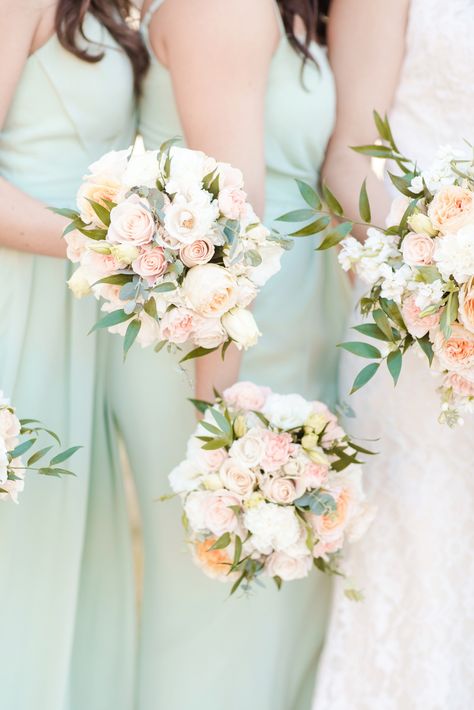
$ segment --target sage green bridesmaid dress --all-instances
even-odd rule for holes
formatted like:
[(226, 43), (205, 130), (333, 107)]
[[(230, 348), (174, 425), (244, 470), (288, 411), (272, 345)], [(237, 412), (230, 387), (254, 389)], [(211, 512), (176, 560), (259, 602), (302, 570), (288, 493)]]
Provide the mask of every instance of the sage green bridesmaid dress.
[[(193, 395), (191, 385), (168, 354), (133, 348), (123, 367), (120, 338), (109, 338), (109, 388), (111, 405), (126, 445), (135, 477), (143, 524), (145, 567), (138, 668), (137, 709), (144, 710), (302, 710), (310, 707), (317, 662), (325, 628), (328, 606), (328, 581), (316, 572), (308, 579), (287, 584), (279, 593), (270, 582), (247, 597), (228, 598), (229, 587), (207, 579), (194, 565), (185, 545), (178, 501), (159, 503), (156, 498), (168, 490), (167, 473), (183, 456), (187, 439), (194, 424), (190, 405), (184, 399)], [(245, 354), (241, 376), (268, 385), (281, 392), (299, 392), (308, 397), (323, 397), (332, 405), (336, 396), (336, 345), (343, 332), (348, 301), (345, 283), (332, 254), (315, 252), (312, 240), (300, 240), (284, 258), (281, 272), (267, 284), (256, 304), (255, 314), (263, 335), (259, 345)], [(265, 222), (270, 223), (278, 214), (303, 206), (293, 178), (315, 184), (333, 123), (335, 98), (333, 80), (323, 48), (313, 45), (318, 67), (308, 62), (301, 82), (301, 59), (295, 54), (283, 32), (273, 59), (266, 96), (266, 146), (267, 166)], [(148, 148), (157, 148), (165, 139), (182, 134), (169, 73), (152, 55), (152, 66), (145, 82), (139, 129)], [(148, 23), (162, 1), (157, 0), (144, 20), (143, 33), (148, 42)]]
[[(0, 646), (0, 707), (5, 710), (131, 710), (134, 641), (132, 577), (124, 502), (104, 445), (103, 387), (98, 371), (101, 366), (96, 337), (86, 335), (97, 314), (94, 300), (75, 301), (65, 285), (71, 270), (65, 260), (42, 257), (2, 248), (0, 252), (0, 385), (12, 399), (20, 416), (38, 418), (59, 433), (64, 445), (82, 444), (84, 448), (72, 460), (76, 478), (52, 479), (29, 476), (18, 507), (3, 502), (0, 512), (0, 587), (2, 591)], [(55, 36), (28, 58), (0, 134), (0, 175), (24, 191), (48, 205), (72, 207), (79, 183), (89, 164), (107, 151), (127, 147), (134, 139), (135, 121), (132, 71), (127, 58), (104, 28), (91, 16), (87, 16), (84, 29), (93, 51), (105, 51), (104, 59), (94, 64), (83, 62), (63, 49)], [(98, 492), (103, 502), (102, 524), (95, 540), (108, 572), (107, 583), (97, 580), (96, 595), (89, 608), (81, 590), (83, 576), (87, 574), (86, 536), (91, 478), (98, 478)], [(94, 620), (88, 627), (88, 653), (82, 653), (84, 630), (80, 619)], [(82, 688), (89, 688), (90, 703), (82, 704)]]

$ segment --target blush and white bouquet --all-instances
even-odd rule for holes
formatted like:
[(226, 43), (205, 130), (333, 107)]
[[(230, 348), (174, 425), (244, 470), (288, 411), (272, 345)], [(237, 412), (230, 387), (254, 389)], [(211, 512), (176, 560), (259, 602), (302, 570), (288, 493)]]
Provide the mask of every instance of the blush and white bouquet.
[[(348, 234), (354, 223), (347, 220), (323, 240), (322, 249), (340, 244), (339, 261), (345, 271), (352, 269), (371, 289), (360, 302), (360, 312), (371, 320), (355, 327), (360, 334), (378, 341), (376, 346), (366, 341), (342, 343), (341, 347), (356, 355), (374, 361), (364, 367), (355, 379), (352, 392), (365, 385), (376, 374), (384, 360), (395, 383), (399, 378), (404, 354), (412, 347), (425, 354), (430, 368), (441, 380), (438, 390), (441, 397), (440, 421), (452, 426), (462, 421), (461, 411), (474, 411), (474, 161), (472, 145), (463, 151), (446, 146), (440, 148), (430, 167), (422, 171), (398, 150), (387, 119), (374, 112), (380, 143), (353, 148), (359, 153), (389, 161), (398, 167), (398, 175), (388, 171), (389, 178), (400, 195), (394, 200), (384, 228), (371, 225), (371, 212), (365, 182), (360, 190), (359, 207), (362, 223), (368, 226), (367, 237), (363, 243)], [(327, 213), (320, 212), (320, 199), (310, 194), (308, 219), (313, 219), (313, 229), (330, 214), (339, 218), (343, 216), (343, 208), (331, 192), (326, 195)]]
[(143, 347), (154, 346), (157, 350), (168, 344), (178, 348), (184, 345), (194, 348), (183, 360), (198, 356), (234, 342), (239, 349), (254, 346), (260, 334), (249, 306), (268, 279), (280, 269), (280, 258), (288, 242), (271, 233), (259, 220), (247, 200), (241, 172), (228, 164), (219, 162), (201, 152), (175, 146), (173, 141), (167, 141), (156, 151), (127, 150), (109, 153), (91, 165), (78, 192), (77, 211), (54, 210), (72, 220), (65, 232), (69, 259), (79, 266), (67, 283), (78, 298), (91, 293), (103, 300), (102, 309), (106, 314), (93, 328), (105, 328), (124, 336), (125, 354), (136, 340)]
[[(19, 493), (23, 492), (25, 474), (26, 470), (32, 470), (41, 475), (52, 476), (73, 475), (71, 471), (60, 466), (70, 458), (80, 447), (75, 446), (51, 456), (50, 452), (56, 444), (60, 445), (60, 440), (54, 432), (43, 427), (37, 420), (29, 419), (19, 419), (9, 401), (0, 389), (0, 500), (12, 499), (17, 504)], [(53, 440), (54, 444), (38, 449), (39, 438), (41, 435)], [(49, 454), (49, 460), (46, 464), (44, 458)], [(24, 458), (28, 451), (28, 457), (25, 462)]]
[[(249, 382), (239, 382), (228, 389), (212, 404), (193, 400), (204, 416), (188, 443), (186, 459), (171, 472), (169, 479), (174, 493), (180, 495), (183, 503), (185, 528), (194, 559), (210, 578), (232, 583), (232, 593), (242, 584), (246, 587), (261, 577), (273, 578), (279, 587), (282, 582), (306, 577), (314, 566), (328, 573), (339, 573), (338, 560), (344, 543), (360, 538), (370, 522), (374, 512), (366, 502), (362, 486), (362, 468), (357, 457), (359, 452), (370, 453), (350, 440), (336, 418), (322, 402), (306, 400), (298, 394), (281, 395)], [(354, 597), (354, 589), (347, 594)]]

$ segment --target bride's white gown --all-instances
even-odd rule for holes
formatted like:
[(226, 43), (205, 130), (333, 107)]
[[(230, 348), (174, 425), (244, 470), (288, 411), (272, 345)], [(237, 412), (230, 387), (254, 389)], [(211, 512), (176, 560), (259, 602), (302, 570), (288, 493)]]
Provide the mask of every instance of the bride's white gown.
[[(467, 415), (465, 425), (454, 430), (438, 424), (439, 400), (425, 362), (414, 356), (407, 358), (396, 390), (387, 374), (379, 373), (365, 389), (348, 399), (358, 414), (351, 427), (353, 432), (381, 438), (376, 448), (383, 452), (366, 467), (368, 488), (379, 509), (377, 518), (365, 538), (350, 550), (348, 561), (355, 583), (363, 588), (365, 600), (358, 604), (344, 598), (342, 583), (336, 590), (326, 648), (320, 665), (313, 710), (469, 710), (474, 707), (474, 416)], [(439, 144), (459, 144), (464, 137), (474, 143), (474, 0), (412, 0), (406, 39), (406, 55), (391, 117), (393, 132), (401, 150), (426, 166)], [(364, 362), (350, 356), (343, 361), (344, 394)]]

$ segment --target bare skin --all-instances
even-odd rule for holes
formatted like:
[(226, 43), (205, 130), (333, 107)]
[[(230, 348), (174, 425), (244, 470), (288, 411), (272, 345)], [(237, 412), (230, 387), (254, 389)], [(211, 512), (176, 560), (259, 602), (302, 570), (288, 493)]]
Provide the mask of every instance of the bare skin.
[[(267, 79), (271, 61), (279, 40), (279, 29), (272, 0), (240, 0), (236, 2), (230, 0), (166, 0), (153, 17), (150, 26), (150, 40), (157, 58), (170, 71), (177, 105), (186, 143), (191, 149), (200, 149), (219, 160), (228, 162), (242, 170), (249, 199), (259, 217), (263, 215), (265, 202), (264, 116)], [(221, 391), (237, 380), (241, 361), (241, 353), (233, 346), (228, 349), (224, 363), (218, 351), (200, 359), (196, 362), (196, 397), (212, 401), (214, 387)]]
[[(328, 35), (329, 57), (336, 81), (337, 95), (337, 112), (335, 129), (328, 148), (323, 174), (328, 184), (341, 201), (349, 218), (357, 220), (359, 188), (366, 177), (368, 191), (372, 209), (372, 221), (382, 226), (389, 210), (390, 198), (384, 185), (372, 171), (369, 158), (351, 151), (349, 146), (373, 143), (376, 135), (372, 114), (374, 108), (382, 115), (390, 110), (397, 86), (405, 49), (405, 34), (410, 0), (333, 0), (329, 22)], [(365, 235), (365, 228), (359, 227), (354, 233), (362, 239)]]
[[(0, 127), (4, 123), (20, 77), (29, 56), (45, 44), (54, 33), (54, 19), (56, 4), (46, 0), (0, 0), (0, 12), (2, 19), (0, 26), (0, 65), (10, 69), (0, 73)], [(67, 223), (66, 219), (50, 212), (43, 203), (31, 197), (0, 176), (0, 246), (41, 255), (64, 258), (66, 252), (65, 245), (61, 237), (62, 232)]]

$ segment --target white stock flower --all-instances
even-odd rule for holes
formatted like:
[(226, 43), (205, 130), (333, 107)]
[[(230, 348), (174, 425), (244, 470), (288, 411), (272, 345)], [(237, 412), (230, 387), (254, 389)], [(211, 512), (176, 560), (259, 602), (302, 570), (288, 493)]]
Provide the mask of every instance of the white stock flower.
[(408, 265), (404, 265), (396, 270), (392, 269), (388, 264), (383, 264), (381, 267), (381, 275), (382, 279), (381, 290), (381, 297), (392, 300), (399, 304), (401, 303), (402, 295), (407, 288), (412, 276), (412, 270)]
[(434, 260), (443, 278), (448, 279), (453, 276), (458, 283), (463, 283), (474, 275), (474, 223), (461, 228), (456, 234), (451, 234), (438, 238), (436, 241)]
[(312, 409), (311, 403), (307, 401), (299, 394), (292, 394), (284, 395), (272, 393), (267, 398), (262, 410), (262, 412), (272, 425), (282, 429), (291, 429), (303, 425), (311, 413)]
[(268, 554), (274, 551), (284, 551), (299, 540), (301, 533), (301, 527), (294, 508), (290, 506), (280, 506), (273, 503), (266, 503), (247, 509), (244, 515), (244, 524), (253, 535), (252, 541), (256, 549), (263, 554)]
[(198, 489), (200, 484), (202, 471), (193, 461), (185, 460), (174, 468), (168, 476), (171, 488), (176, 493), (183, 493)]
[(411, 281), (408, 285), (408, 289), (414, 293), (416, 306), (422, 311), (432, 305), (438, 304), (443, 297), (445, 288), (443, 282), (438, 279), (431, 283), (427, 283), (416, 281)]
[(127, 167), (128, 159), (131, 152), (131, 148), (127, 149), (118, 151), (111, 151), (105, 154), (98, 160), (91, 164), (88, 169), (89, 173), (88, 178), (94, 178), (98, 175), (112, 177), (120, 182)]
[(155, 189), (157, 180), (159, 176), (159, 164), (157, 159), (158, 151), (149, 151), (139, 152), (135, 150), (132, 154), (127, 164), (122, 180), (123, 184), (129, 188), (137, 186), (141, 187), (144, 186)]

